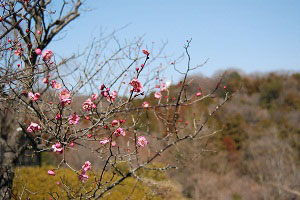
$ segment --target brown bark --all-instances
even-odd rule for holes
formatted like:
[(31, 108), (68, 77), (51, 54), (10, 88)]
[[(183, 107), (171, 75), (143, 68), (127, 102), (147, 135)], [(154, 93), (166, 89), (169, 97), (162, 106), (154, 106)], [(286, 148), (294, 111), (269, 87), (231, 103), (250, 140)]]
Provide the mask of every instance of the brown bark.
[(9, 109), (10, 104), (1, 103), (0, 118), (0, 199), (10, 199), (12, 192), (13, 181), (14, 175), (14, 167), (20, 151), (20, 144), (19, 142), (21, 138), (21, 134), (16, 130), (18, 126), (14, 118), (12, 117), (13, 115), (12, 109)]
[(4, 153), (4, 155), (1, 161), (0, 172), (0, 199), (6, 200), (7, 199), (11, 199), (13, 185), (14, 171), (14, 165), (12, 161), (13, 161), (14, 157), (14, 153), (8, 152), (6, 153)]

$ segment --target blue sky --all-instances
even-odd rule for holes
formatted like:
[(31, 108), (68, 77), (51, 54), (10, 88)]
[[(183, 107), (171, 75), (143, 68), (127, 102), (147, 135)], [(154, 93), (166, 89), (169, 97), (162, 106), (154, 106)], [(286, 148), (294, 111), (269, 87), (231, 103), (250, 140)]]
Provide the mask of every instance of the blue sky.
[(96, 35), (101, 28), (109, 32), (130, 23), (127, 28), (121, 31), (119, 35), (121, 39), (131, 38), (145, 34), (146, 43), (168, 41), (168, 45), (165, 52), (175, 58), (183, 53), (183, 44), (188, 38), (193, 38), (190, 50), (193, 64), (201, 63), (209, 57), (208, 65), (196, 71), (206, 75), (211, 75), (220, 70), (231, 68), (236, 68), (248, 73), (257, 72), (282, 71), (300, 71), (300, 1), (296, 0), (209, 0), (153, 0), (149, 1), (139, 0), (87, 0), (85, 7), (93, 10), (84, 13), (67, 28), (67, 33), (63, 39), (55, 42), (50, 47), (58, 51), (64, 50), (64, 54), (66, 55), (86, 46), (92, 35)]

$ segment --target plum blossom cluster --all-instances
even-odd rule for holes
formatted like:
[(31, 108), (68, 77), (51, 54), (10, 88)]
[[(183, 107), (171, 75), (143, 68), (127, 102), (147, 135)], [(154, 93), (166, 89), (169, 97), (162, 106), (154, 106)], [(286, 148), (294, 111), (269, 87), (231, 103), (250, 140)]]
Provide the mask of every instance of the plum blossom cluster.
[[(15, 55), (18, 56), (22, 56), (24, 49), (24, 47), (23, 49), (20, 45), (20, 47), (16, 48), (14, 52)], [(9, 49), (12, 50), (12, 48)]]
[(140, 147), (144, 147), (145, 146), (149, 143), (145, 137), (143, 136), (139, 136), (137, 142), (137, 143)]
[[(106, 88), (104, 84), (102, 86), (101, 84), (100, 91), (101, 89), (101, 93), (105, 98), (106, 96), (107, 101), (111, 103), (113, 103), (116, 99), (117, 95), (117, 91), (116, 90), (110, 91), (110, 88)], [(104, 90), (105, 89), (107, 90)]]
[(156, 85), (156, 88), (160, 89), (160, 91), (155, 92), (154, 95), (155, 98), (160, 99), (162, 96), (162, 92), (163, 92), (167, 91), (167, 87), (168, 87), (166, 83), (161, 80), (162, 81), (160, 85)]
[(111, 103), (113, 103), (116, 99), (117, 95), (117, 91), (116, 90), (112, 91), (112, 92), (107, 94), (106, 97), (107, 101)]
[(42, 60), (43, 59), (45, 61), (49, 61), (53, 56), (53, 52), (50, 50), (45, 50), (43, 54), (42, 53), (42, 50), (38, 48), (34, 50), (36, 51), (34, 52), (38, 55), (39, 55), (42, 54)]
[(78, 176), (79, 180), (83, 182), (87, 181), (89, 177), (88, 176), (86, 173), (91, 169), (91, 163), (88, 161), (87, 160), (83, 166), (82, 165), (82, 170), (80, 175)]
[(117, 146), (116, 145), (116, 142), (114, 141), (110, 142), (112, 141), (110, 139), (106, 138), (105, 138), (101, 140), (100, 141), (99, 143), (103, 145), (107, 144), (111, 142), (111, 145), (113, 147)]
[[(7, 48), (11, 51), (15, 50), (14, 51), (14, 54), (17, 56), (22, 56), (24, 51), (24, 47), (23, 49), (22, 44), (17, 41), (14, 41), (9, 38), (8, 41), (10, 43), (11, 47)], [(0, 18), (1, 20), (2, 18), (1, 22), (3, 19), (1, 16)]]
[(56, 81), (57, 80), (52, 80), (51, 83), (51, 87), (57, 89), (55, 90), (60, 90), (61, 88), (61, 84)]
[(31, 92), (29, 92), (28, 95), (29, 99), (35, 102), (40, 98), (40, 93), (34, 93), (34, 94)]
[(61, 101), (62, 106), (66, 106), (71, 104), (70, 92), (66, 89), (65, 89), (61, 91), (59, 95), (60, 103)]
[(114, 132), (115, 137), (116, 136), (121, 136), (119, 135), (125, 136), (126, 134), (124, 130), (125, 129), (118, 127), (120, 128), (117, 128)]
[(83, 104), (83, 108), (85, 111), (89, 111), (96, 108), (96, 104), (94, 103), (93, 102), (91, 99), (87, 99)]
[(61, 144), (62, 143), (57, 142), (53, 145), (52, 146), (53, 152), (55, 152), (59, 154), (63, 153), (64, 149)]
[(27, 132), (31, 133), (37, 131), (41, 130), (41, 126), (40, 128), (39, 124), (32, 122), (31, 123), (27, 129)]
[(118, 125), (121, 124), (125, 123), (127, 121), (125, 120), (113, 120), (111, 123), (111, 124), (113, 127)]
[(143, 87), (141, 83), (138, 79), (134, 78), (129, 84), (133, 87), (131, 90), (131, 91), (136, 92), (142, 92)]
[(68, 119), (70, 125), (77, 125), (79, 123), (80, 119), (80, 117), (75, 113), (71, 115), (70, 115)]
[(53, 54), (54, 53), (50, 50), (45, 50), (42, 55), (42, 57), (44, 61), (48, 61), (52, 58)]

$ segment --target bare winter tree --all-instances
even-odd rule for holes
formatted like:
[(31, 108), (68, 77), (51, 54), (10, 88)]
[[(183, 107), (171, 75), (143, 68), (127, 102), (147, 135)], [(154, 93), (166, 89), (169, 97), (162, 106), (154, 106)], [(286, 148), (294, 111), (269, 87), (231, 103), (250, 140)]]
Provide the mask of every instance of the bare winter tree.
[[(58, 10), (50, 10), (51, 1), (27, 1), (1, 1), (2, 7), (1, 60), (0, 76), (1, 132), (1, 168), (0, 175), (1, 179), (0, 197), (8, 200), (11, 196), (15, 165), (20, 155), (27, 149), (37, 152), (49, 151), (62, 156), (59, 165), (54, 169), (49, 169), (48, 174), (53, 176), (62, 167), (70, 168), (82, 183), (92, 178), (94, 183), (91, 187), (85, 188), (79, 193), (74, 193), (67, 183), (62, 182), (64, 190), (69, 199), (83, 198), (88, 199), (98, 199), (103, 197), (131, 176), (140, 181), (144, 179), (138, 174), (142, 170), (166, 170), (175, 166), (166, 166), (158, 168), (149, 167), (151, 163), (169, 149), (184, 141), (210, 137), (217, 132), (212, 132), (208, 134), (202, 132), (208, 121), (220, 107), (233, 96), (225, 90), (225, 98), (216, 104), (214, 108), (204, 116), (200, 114), (193, 119), (193, 128), (187, 132), (186, 127), (179, 123), (182, 109), (209, 98), (213, 98), (221, 83), (222, 77), (211, 92), (204, 94), (200, 91), (190, 96), (186, 91), (189, 86), (188, 76), (190, 72), (206, 64), (192, 66), (189, 51), (191, 40), (187, 41), (184, 48), (187, 59), (186, 68), (179, 69), (176, 59), (171, 64), (177, 72), (183, 75), (183, 79), (174, 90), (170, 89), (163, 78), (161, 65), (154, 61), (160, 57), (163, 48), (156, 53), (152, 48), (145, 49), (142, 39), (138, 38), (131, 41), (122, 42), (117, 39), (114, 33), (93, 41), (84, 53), (84, 62), (74, 61), (70, 59), (63, 59), (59, 60), (51, 50), (46, 50), (47, 46), (60, 31), (72, 21), (78, 17), (82, 1), (62, 1)], [(93, 163), (87, 160), (82, 167), (72, 164), (72, 153), (76, 151), (83, 152), (82, 148), (102, 161), (100, 173), (90, 173)], [(80, 92), (88, 95), (80, 107), (76, 107), (74, 102), (79, 102)], [(164, 131), (158, 130), (150, 123), (153, 118)], [(111, 169), (115, 171), (111, 176), (107, 172)], [(54, 193), (49, 193), (53, 199), (57, 198)]]

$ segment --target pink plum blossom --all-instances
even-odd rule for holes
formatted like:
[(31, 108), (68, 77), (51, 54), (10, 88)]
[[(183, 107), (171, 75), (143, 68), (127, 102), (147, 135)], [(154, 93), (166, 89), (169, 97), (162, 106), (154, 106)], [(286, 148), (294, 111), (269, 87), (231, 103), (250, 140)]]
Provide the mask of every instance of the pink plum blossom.
[(60, 92), (59, 97), (61, 99), (66, 99), (70, 98), (70, 92), (66, 89), (64, 89)]
[(109, 93), (106, 91), (102, 91), (101, 93), (104, 97), (108, 97)]
[(167, 88), (165, 83), (161, 83), (161, 87), (160, 92), (167, 91)]
[(83, 104), (83, 108), (85, 111), (89, 111), (96, 108), (96, 105), (90, 100), (92, 99), (87, 99)]
[(137, 144), (141, 147), (143, 147), (147, 145), (148, 143), (147, 139), (143, 136), (139, 136), (138, 139)]
[(56, 80), (52, 80), (51, 83), (51, 87), (56, 89), (59, 90), (61, 89), (61, 84), (56, 82)]
[(44, 78), (43, 81), (43, 83), (47, 84), (49, 82), (48, 78)]
[(55, 171), (53, 170), (48, 170), (48, 174), (52, 176), (55, 176)]
[(61, 119), (62, 115), (61, 117), (61, 114), (57, 114), (55, 118), (57, 120)]
[(37, 123), (31, 122), (31, 123), (27, 129), (27, 132), (31, 133), (37, 131), (41, 130), (41, 128)]
[(92, 100), (95, 101), (97, 99), (99, 95), (97, 94), (93, 94), (92, 96)]
[(148, 108), (149, 107), (149, 103), (146, 101), (145, 102), (144, 101), (142, 105), (144, 108)]
[(107, 94), (106, 98), (108, 102), (113, 103), (116, 99), (117, 95), (117, 91), (115, 90), (113, 91), (109, 94)]
[(30, 93), (29, 91), (28, 96), (31, 100), (36, 102), (40, 97), (40, 93), (35, 93), (34, 95), (31, 91)]
[(162, 96), (163, 95), (159, 92), (155, 92), (154, 97), (158, 99), (160, 99)]
[(86, 161), (84, 165), (82, 167), (83, 170), (86, 171), (90, 170), (91, 169), (91, 165), (90, 161)]
[(78, 115), (77, 116), (75, 112), (74, 114), (70, 115), (69, 119), (68, 117), (69, 123), (70, 125), (74, 125), (78, 124), (80, 119)]
[(86, 173), (87, 172), (83, 170), (79, 176), (78, 175), (79, 180), (83, 182), (87, 181), (89, 177), (88, 176)]
[(71, 104), (71, 99), (62, 99), (61, 102), (62, 106), (66, 106)]
[(198, 97), (202, 95), (202, 93), (201, 92), (197, 92), (196, 95)]
[(136, 79), (131, 80), (131, 82), (129, 83), (133, 88), (130, 90), (136, 92), (141, 92), (143, 88), (142, 84), (141, 83), (138, 79), (134, 78)]
[(112, 126), (115, 126), (119, 124), (118, 120), (114, 120), (111, 122)]
[(22, 55), (22, 50), (20, 49), (18, 49), (14, 51), (15, 55), (20, 56)]
[(102, 144), (104, 145), (110, 142), (110, 140), (106, 138), (102, 140), (101, 139), (100, 144)]
[(56, 90), (60, 90), (61, 88), (61, 84), (60, 83), (56, 83), (54, 86), (54, 87)]
[(54, 88), (56, 84), (56, 80), (52, 80), (51, 83), (51, 87)]
[(126, 135), (124, 130), (122, 129), (124, 128), (117, 128), (114, 132), (114, 134), (117, 136), (121, 136), (119, 135), (125, 136)]
[(62, 153), (63, 153), (63, 149), (64, 150), (60, 143), (58, 141), (56, 144), (52, 145), (53, 152)]
[(61, 146), (61, 145), (58, 141), (55, 145), (55, 148), (60, 148)]
[(59, 96), (61, 103), (63, 106), (68, 105), (71, 103), (70, 94), (70, 93), (67, 89), (63, 89), (59, 94)]
[(50, 50), (45, 50), (43, 54), (42, 55), (43, 60), (45, 61), (49, 61), (53, 55), (53, 52)]
[(100, 90), (102, 90), (106, 87), (105, 86), (103, 83), (100, 88)]
[(112, 141), (111, 144), (112, 147), (115, 147), (116, 146), (116, 142), (114, 141)]
[(42, 49), (37, 48), (36, 50), (35, 48), (35, 53), (38, 55), (40, 55), (42, 51), (40, 50)]
[(70, 143), (70, 147), (74, 147), (74, 142), (72, 140)]
[(82, 171), (80, 175), (78, 176), (79, 180), (83, 182), (87, 181), (89, 177), (88, 176), (86, 173), (87, 171), (91, 169), (91, 163), (88, 161), (86, 161), (84, 165), (82, 167)]

